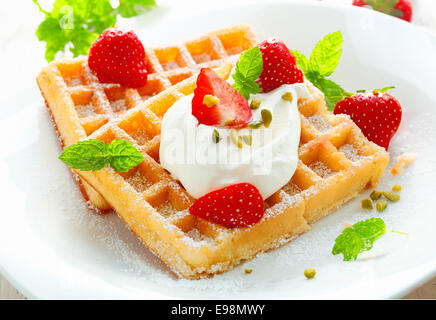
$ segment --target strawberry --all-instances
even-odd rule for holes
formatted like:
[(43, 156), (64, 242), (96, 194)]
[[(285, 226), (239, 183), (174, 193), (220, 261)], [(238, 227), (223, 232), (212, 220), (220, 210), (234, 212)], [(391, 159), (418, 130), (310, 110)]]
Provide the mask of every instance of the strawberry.
[(192, 101), (192, 113), (201, 124), (212, 126), (223, 127), (241, 128), (246, 126), (253, 116), (247, 100), (227, 82), (221, 78), (210, 68), (202, 68), (197, 79), (197, 84)]
[(304, 82), (304, 78), (303, 73), (299, 67), (297, 66), (296, 59), (283, 42), (282, 42), (276, 38), (270, 39), (262, 42), (258, 45), (262, 53), (263, 63), (263, 70), (257, 82), (262, 90), (264, 92), (268, 92), (285, 84), (301, 83)]
[(209, 193), (200, 198), (189, 208), (189, 212), (194, 215), (229, 228), (249, 227), (255, 224), (263, 217), (264, 211), (264, 203), (262, 197), (256, 187), (248, 183), (237, 183)]
[(392, 88), (386, 88), (379, 90), (360, 92), (354, 95), (345, 98), (338, 102), (334, 110), (334, 114), (348, 114), (369, 140), (388, 150), (390, 140), (397, 131), (401, 121), (402, 111), (400, 104), (394, 97), (385, 91)]
[(88, 64), (90, 68), (97, 76), (100, 82), (105, 83), (118, 83), (128, 87), (136, 88), (144, 86), (147, 80), (147, 72), (145, 51), (143, 46), (136, 34), (131, 31), (126, 31), (113, 28), (109, 28), (103, 32), (95, 42), (91, 46), (88, 59)]
[(368, 7), (373, 9), (402, 19), (406, 21), (411, 22), (412, 18), (412, 4), (411, 0), (353, 0), (353, 5), (363, 7)]

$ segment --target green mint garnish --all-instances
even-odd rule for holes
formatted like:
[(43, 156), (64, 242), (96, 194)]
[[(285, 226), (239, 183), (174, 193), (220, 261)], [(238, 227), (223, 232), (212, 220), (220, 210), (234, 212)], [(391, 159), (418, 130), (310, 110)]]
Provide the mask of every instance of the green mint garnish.
[(259, 48), (256, 46), (247, 50), (241, 54), (239, 62), (236, 64), (236, 68), (235, 72), (232, 76), (235, 81), (233, 87), (243, 96), (248, 100), (250, 95), (251, 94), (255, 94), (260, 92), (260, 87), (255, 81), (261, 74), (263, 69), (263, 65), (262, 54)]
[(143, 159), (143, 155), (128, 141), (118, 139), (114, 139), (108, 145), (99, 140), (89, 140), (81, 141), (64, 149), (64, 151), (59, 157), (59, 159), (72, 168), (83, 171), (94, 171), (99, 170), (108, 165), (117, 171), (122, 172), (126, 172), (138, 165)]
[(306, 78), (310, 81), (319, 89), (324, 93), (326, 102), (329, 110), (332, 110), (341, 99), (346, 95), (346, 91), (333, 81), (326, 79), (329, 76), (334, 72), (339, 62), (342, 52), (343, 37), (340, 31), (336, 31), (336, 32), (329, 34), (317, 43), (310, 56), (310, 60), (306, 58), (303, 54), (292, 49), (291, 52), (296, 58), (298, 65), (303, 72)]
[(39, 40), (46, 42), (45, 58), (49, 62), (54, 60), (56, 53), (64, 51), (67, 46), (74, 57), (82, 54), (86, 55), (92, 42), (98, 37), (101, 32), (110, 27), (114, 27), (118, 16), (127, 17), (132, 17), (141, 13), (156, 5), (155, 0), (120, 0), (118, 7), (114, 8), (109, 0), (55, 0), (52, 11), (48, 12), (42, 8), (37, 0), (33, 0), (41, 12), (45, 14), (45, 19), (38, 27), (36, 34)]
[(366, 220), (358, 222), (352, 226), (345, 228), (341, 234), (336, 238), (332, 253), (334, 255), (342, 253), (344, 257), (344, 261), (349, 261), (352, 259), (356, 260), (358, 255), (363, 252), (370, 250), (373, 246), (374, 242), (388, 232), (394, 232), (406, 235), (405, 233), (392, 230), (387, 230), (384, 221), (380, 218), (370, 218)]

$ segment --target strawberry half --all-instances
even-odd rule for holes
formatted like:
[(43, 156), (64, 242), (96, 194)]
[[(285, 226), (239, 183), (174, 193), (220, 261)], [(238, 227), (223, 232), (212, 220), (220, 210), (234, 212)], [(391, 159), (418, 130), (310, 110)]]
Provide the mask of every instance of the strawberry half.
[(126, 31), (113, 28), (109, 28), (103, 32), (95, 42), (91, 46), (88, 58), (88, 65), (102, 83), (118, 83), (127, 87), (136, 88), (146, 85), (148, 70), (147, 72), (145, 51), (143, 46), (136, 34), (132, 31)]
[(397, 131), (401, 121), (402, 115), (402, 111), (399, 101), (385, 91), (391, 88), (384, 88), (386, 89), (362, 92), (343, 99), (337, 103), (334, 110), (334, 114), (348, 114), (355, 123), (361, 130), (364, 135), (371, 141), (387, 149), (393, 136)]
[(262, 42), (258, 45), (262, 53), (263, 61), (263, 70), (258, 80), (257, 81), (263, 92), (268, 92), (279, 87), (284, 84), (300, 83), (304, 82), (304, 75), (300, 68), (297, 66), (296, 59), (291, 53), (284, 43), (276, 38), (270, 39)]
[[(197, 79), (197, 84), (192, 101), (192, 113), (201, 124), (219, 127), (224, 127), (241, 128), (246, 126), (252, 118), (252, 113), (247, 100), (227, 82), (221, 78), (211, 68), (202, 68)], [(205, 96), (213, 98), (214, 103), (209, 105), (205, 104)]]
[(378, 11), (397, 17), (406, 21), (411, 22), (412, 18), (412, 2), (409, 0), (353, 0), (353, 5), (363, 7), (368, 7), (374, 10)]
[(237, 183), (209, 193), (200, 198), (189, 208), (189, 212), (194, 215), (229, 228), (249, 227), (260, 221), (264, 213), (264, 203), (262, 197), (256, 187), (248, 183)]

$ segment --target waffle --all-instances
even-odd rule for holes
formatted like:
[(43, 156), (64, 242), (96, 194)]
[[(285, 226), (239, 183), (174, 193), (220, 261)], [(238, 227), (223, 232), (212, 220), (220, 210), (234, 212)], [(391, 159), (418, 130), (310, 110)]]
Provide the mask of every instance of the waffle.
[[(341, 206), (365, 188), (376, 186), (390, 158), (384, 149), (368, 141), (347, 115), (334, 115), (327, 111), (323, 94), (309, 82), (305, 83), (310, 93), (310, 99), (300, 99), (299, 104), (302, 125), (298, 166), (291, 180), (282, 188), (265, 201), (265, 214), (260, 222), (249, 228), (229, 229), (189, 214), (188, 208), (195, 202), (178, 182), (172, 179), (169, 173), (159, 165), (159, 145), (161, 120), (167, 109), (179, 98), (193, 92), (196, 80), (194, 76), (161, 93), (154, 98), (105, 125), (88, 137), (108, 142), (115, 138), (127, 140), (134, 144), (144, 156), (144, 162), (127, 173), (120, 173), (108, 168), (93, 172), (76, 172), (103, 195), (134, 234), (175, 272), (184, 278), (195, 279), (225, 271), (242, 262), (251, 259), (261, 252), (281, 246), (310, 229), (311, 225)], [(219, 70), (225, 80), (230, 72), (226, 65)], [(138, 138), (138, 132), (149, 137), (145, 145)]]
[[(136, 107), (163, 91), (191, 76), (202, 67), (218, 67), (225, 61), (234, 58), (243, 51), (251, 47), (256, 43), (254, 34), (249, 26), (241, 24), (232, 27), (212, 32), (206, 35), (179, 45), (159, 48), (145, 48), (149, 73), (147, 84), (143, 87), (138, 89), (129, 89), (117, 84), (101, 84), (87, 66), (87, 57), (55, 61), (44, 67), (38, 76), (37, 81), (58, 131), (63, 146), (68, 146), (84, 139), (107, 122), (123, 114), (128, 110)], [(101, 195), (85, 182), (79, 182), (83, 195), (90, 201), (93, 206), (103, 211), (111, 208)], [(135, 138), (144, 142), (149, 138), (144, 136)]]

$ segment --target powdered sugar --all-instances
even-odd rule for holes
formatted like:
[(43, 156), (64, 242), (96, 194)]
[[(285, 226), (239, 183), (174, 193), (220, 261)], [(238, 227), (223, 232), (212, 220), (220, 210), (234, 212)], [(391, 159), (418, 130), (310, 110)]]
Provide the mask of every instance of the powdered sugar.
[(350, 144), (346, 144), (337, 149), (341, 152), (344, 153), (347, 158), (352, 161), (355, 162), (359, 161), (365, 157), (359, 154), (357, 149), (352, 145)]
[(324, 179), (326, 179), (336, 173), (333, 171), (326, 165), (323, 162), (319, 161), (315, 161), (309, 165), (309, 168), (314, 171), (317, 175)]
[(315, 114), (312, 116), (307, 118), (311, 125), (321, 132), (325, 132), (329, 130), (329, 129), (333, 127), (321, 116), (319, 114)]
[(199, 55), (193, 56), (194, 61), (198, 64), (208, 62), (212, 60), (210, 55), (206, 53), (204, 53)]

